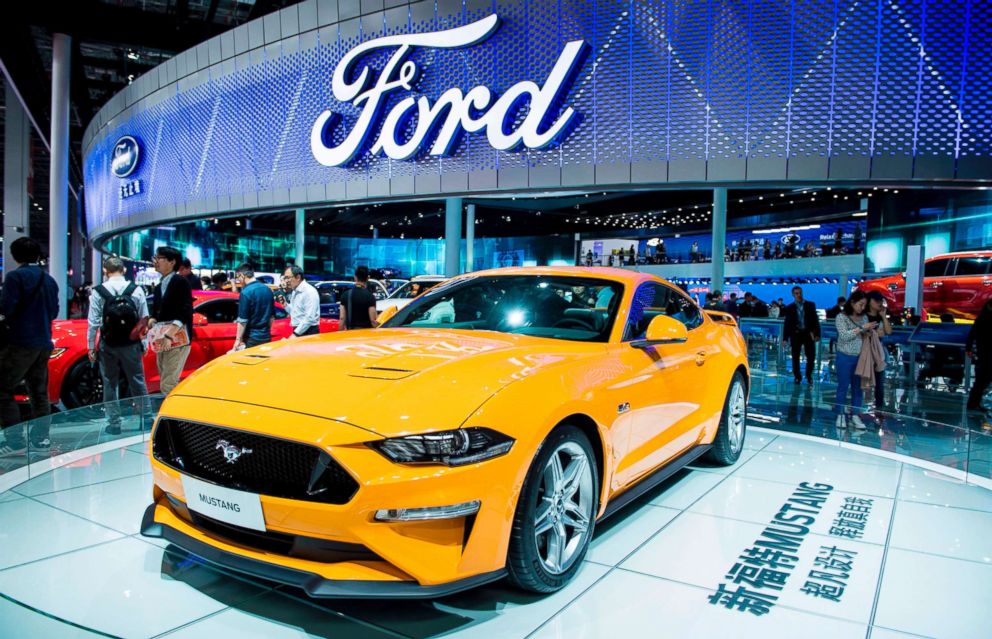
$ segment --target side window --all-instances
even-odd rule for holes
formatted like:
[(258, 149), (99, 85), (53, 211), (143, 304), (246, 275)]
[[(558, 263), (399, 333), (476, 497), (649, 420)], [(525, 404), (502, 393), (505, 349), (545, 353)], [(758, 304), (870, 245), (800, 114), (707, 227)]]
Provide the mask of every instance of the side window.
[(702, 315), (696, 305), (687, 297), (667, 286), (655, 283), (645, 283), (640, 286), (635, 293), (624, 334), (624, 341), (643, 338), (652, 319), (660, 314), (668, 315), (684, 323), (689, 331), (702, 324)]
[(200, 313), (207, 317), (209, 324), (228, 323), (232, 323), (236, 321), (238, 312), (238, 300), (229, 299), (227, 300), (215, 300), (202, 304), (195, 308), (195, 312)]
[(329, 304), (336, 303), (337, 299), (334, 288), (333, 286), (326, 285), (317, 288), (320, 304)]
[(672, 290), (670, 295), (669, 302), (666, 313), (685, 324), (688, 330), (692, 330), (702, 323), (702, 315), (697, 305), (689, 298), (678, 291)]
[(938, 277), (944, 275), (948, 264), (951, 261), (948, 259), (940, 259), (927, 262), (924, 267), (924, 277)]
[(955, 259), (956, 267), (954, 274), (958, 276), (979, 276), (989, 274), (989, 268), (990, 260), (986, 258), (970, 257), (968, 258), (961, 258)]

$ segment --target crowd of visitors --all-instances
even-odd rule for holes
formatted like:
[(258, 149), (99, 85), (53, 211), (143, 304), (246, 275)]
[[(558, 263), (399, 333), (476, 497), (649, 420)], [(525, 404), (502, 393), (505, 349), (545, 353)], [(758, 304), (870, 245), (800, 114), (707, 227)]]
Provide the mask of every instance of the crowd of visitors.
[[(225, 271), (202, 279), (192, 272), (191, 264), (175, 247), (161, 246), (154, 253), (153, 266), (161, 279), (150, 292), (127, 278), (126, 265), (118, 257), (108, 257), (102, 262), (103, 281), (95, 286), (87, 284), (75, 291), (69, 305), (75, 315), (87, 318), (86, 340), (90, 362), (99, 366), (104, 401), (108, 403), (106, 433), (121, 433), (121, 419), (117, 402), (122, 390), (130, 397), (147, 397), (143, 360), (147, 348), (154, 351), (162, 395), (171, 392), (179, 382), (195, 333), (193, 326), (194, 289), (240, 290), (234, 351), (271, 342), (276, 304), (285, 303), (293, 328), (290, 340), (319, 333), (320, 297), (299, 266), (286, 267), (278, 287), (261, 282), (250, 264), (241, 264), (230, 279)], [(4, 431), (0, 457), (25, 454), (30, 447), (43, 451), (51, 445), (47, 420), (36, 420), (30, 433), (13, 427), (22, 421), (21, 407), (15, 397), (15, 389), (25, 384), (33, 417), (49, 416), (48, 361), (54, 348), (51, 326), (59, 311), (58, 286), (44, 270), (40, 244), (27, 237), (14, 241), (9, 250), (18, 267), (6, 276), (0, 296), (0, 418)], [(837, 379), (835, 405), (838, 426), (865, 427), (862, 418), (866, 394), (878, 408), (884, 405), (886, 354), (880, 339), (892, 333), (892, 322), (881, 293), (856, 291), (826, 310), (826, 318), (836, 326), (838, 336), (828, 347), (836, 352), (835, 366)], [(795, 383), (814, 383), (816, 346), (823, 334), (815, 305), (804, 298), (802, 287), (793, 287), (791, 304), (781, 298), (765, 301), (750, 292), (729, 294), (726, 299), (719, 290), (706, 295), (704, 307), (740, 318), (767, 318), (783, 320), (783, 347), (789, 346)], [(967, 406), (977, 411), (992, 378), (992, 302), (988, 303), (972, 327), (966, 351), (977, 363), (975, 382)], [(377, 327), (375, 298), (367, 288), (370, 272), (363, 266), (356, 268), (355, 285), (340, 298), (340, 330)], [(635, 245), (616, 258), (636, 263)], [(742, 255), (754, 255), (753, 246)], [(694, 243), (692, 260), (698, 259)]]
[[(107, 420), (104, 431), (111, 436), (121, 434), (120, 398), (135, 398), (141, 411), (150, 410), (143, 362), (147, 348), (154, 352), (163, 396), (177, 387), (196, 333), (193, 328), (194, 290), (239, 290), (236, 334), (232, 351), (270, 343), (277, 299), (273, 287), (260, 282), (249, 263), (238, 266), (232, 282), (225, 271), (202, 279), (192, 272), (192, 265), (176, 248), (165, 246), (157, 248), (151, 262), (160, 279), (150, 290), (128, 278), (126, 265), (119, 257), (110, 256), (102, 261), (102, 282), (95, 286), (87, 284), (75, 290), (69, 308), (76, 319), (87, 319), (86, 341), (89, 362), (99, 369)], [(6, 276), (0, 296), (0, 423), (4, 435), (0, 448), (0, 457), (25, 455), (29, 449), (44, 450), (51, 446), (49, 420), (43, 419), (52, 412), (48, 391), (48, 362), (53, 351), (52, 322), (59, 316), (58, 284), (44, 269), (41, 246), (26, 236), (11, 243), (10, 252), (18, 267)], [(280, 281), (292, 328), (291, 339), (319, 334), (320, 302), (316, 289), (307, 281), (303, 269), (294, 265), (285, 269)], [(361, 265), (355, 272), (355, 285), (341, 299), (341, 330), (377, 327), (375, 297), (368, 291), (369, 269)], [(23, 384), (29, 398), (31, 418), (36, 418), (29, 432), (17, 427), (25, 418), (14, 392)]]
[[(838, 228), (831, 239), (822, 239), (818, 242), (811, 239), (804, 240), (797, 233), (788, 233), (773, 242), (770, 237), (738, 240), (732, 239), (724, 249), (724, 262), (737, 262), (819, 257), (862, 253), (863, 232), (859, 224), (850, 240), (845, 240), (842, 229)], [(645, 250), (638, 254), (636, 246), (632, 244), (629, 249), (613, 249), (607, 254), (597, 254), (589, 249), (580, 259), (580, 265), (622, 266), (626, 265), (711, 262), (712, 253), (700, 249), (699, 240), (693, 240), (687, 252), (670, 251), (663, 237), (650, 241)]]

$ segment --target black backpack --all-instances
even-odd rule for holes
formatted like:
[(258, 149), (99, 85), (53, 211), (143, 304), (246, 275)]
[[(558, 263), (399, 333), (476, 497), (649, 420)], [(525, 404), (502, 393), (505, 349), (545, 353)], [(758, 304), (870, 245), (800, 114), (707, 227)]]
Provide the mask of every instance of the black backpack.
[(101, 341), (109, 346), (124, 346), (134, 343), (130, 336), (139, 319), (137, 306), (132, 294), (136, 288), (135, 283), (131, 283), (118, 295), (114, 295), (102, 285), (97, 286), (96, 290), (104, 301), (101, 335)]

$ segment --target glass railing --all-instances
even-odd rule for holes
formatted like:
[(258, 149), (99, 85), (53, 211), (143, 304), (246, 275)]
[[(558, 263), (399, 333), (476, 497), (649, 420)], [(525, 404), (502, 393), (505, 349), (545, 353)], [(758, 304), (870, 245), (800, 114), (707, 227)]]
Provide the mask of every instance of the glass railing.
[[(752, 383), (749, 410), (749, 424), (841, 442), (845, 442), (912, 457), (958, 470), (970, 478), (992, 479), (992, 412), (970, 412), (965, 409), (966, 390), (961, 384), (924, 382), (909, 378), (899, 369), (891, 368), (886, 376), (883, 407), (869, 409), (856, 420), (837, 408), (836, 382), (831, 355), (824, 354), (813, 385), (794, 383), (791, 369), (791, 358), (781, 357), (774, 348), (751, 349)], [(865, 397), (865, 406), (873, 405), (872, 396)]]
[[(840, 442), (846, 442), (909, 456), (958, 470), (968, 475), (988, 479), (992, 478), (992, 418), (989, 413), (977, 414), (964, 411), (964, 393), (937, 389), (906, 388), (901, 379), (888, 380), (888, 409), (872, 411), (862, 418), (865, 429), (855, 427), (850, 418), (838, 422), (831, 366), (824, 366), (815, 385), (798, 385), (773, 362), (755, 358), (752, 352), (752, 384), (748, 424)], [(29, 420), (3, 430), (7, 445), (19, 448), (25, 443), (23, 452), (0, 458), (0, 491), (71, 461), (70, 455), (77, 451), (103, 445), (114, 447), (124, 440), (139, 442), (147, 441), (163, 396), (153, 395), (58, 412), (46, 417)], [(39, 446), (46, 437), (50, 441), (48, 446)]]
[(103, 445), (115, 446), (124, 440), (138, 442), (147, 440), (163, 398), (160, 394), (92, 405), (66, 411), (54, 412), (48, 416), (31, 419), (3, 429), (4, 444), (14, 450), (13, 454), (7, 454), (0, 458), (0, 490), (12, 482), (19, 483), (68, 461), (65, 457), (77, 451)]

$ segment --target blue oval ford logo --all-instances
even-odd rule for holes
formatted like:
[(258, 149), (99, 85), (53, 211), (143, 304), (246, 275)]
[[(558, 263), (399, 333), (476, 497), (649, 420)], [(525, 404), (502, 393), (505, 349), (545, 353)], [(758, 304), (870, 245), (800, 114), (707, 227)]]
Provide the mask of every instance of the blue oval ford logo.
[(140, 148), (136, 139), (130, 136), (123, 136), (115, 143), (112, 154), (111, 164), (111, 168), (114, 175), (120, 178), (126, 177), (133, 173), (138, 166), (140, 154)]

